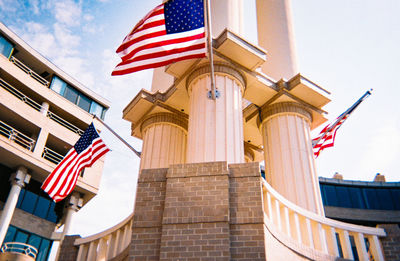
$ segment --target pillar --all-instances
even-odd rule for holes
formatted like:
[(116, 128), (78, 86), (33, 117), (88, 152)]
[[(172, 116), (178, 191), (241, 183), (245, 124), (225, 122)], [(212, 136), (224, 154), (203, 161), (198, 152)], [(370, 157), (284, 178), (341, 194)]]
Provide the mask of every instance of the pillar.
[(268, 52), (268, 61), (262, 65), (262, 71), (276, 80), (285, 79), (290, 79), (298, 73), (294, 38), (290, 0), (257, 0), (256, 3), (257, 18), (258, 40), (260, 46)]
[(310, 124), (312, 120), (311, 114), (307, 108), (299, 104), (292, 102), (283, 102), (263, 107), (260, 116), (261, 120), (260, 129), (263, 136), (266, 178), (273, 188), (286, 198), (299, 206), (321, 215), (324, 215), (322, 202), (311, 143), (310, 130)]
[(211, 0), (211, 12), (212, 22), (211, 20), (213, 38), (218, 37), (226, 28), (231, 31), (242, 36), (243, 32), (243, 0)]
[(144, 120), (141, 126), (141, 130), (143, 134), (143, 143), (140, 169), (161, 168), (167, 168), (171, 164), (180, 164), (186, 162), (186, 154), (187, 132), (188, 127), (187, 119), (179, 115), (171, 113), (157, 113), (149, 116)]
[(216, 87), (220, 93), (219, 97), (214, 100), (208, 98), (208, 93), (210, 89), (210, 69), (208, 65), (195, 69), (189, 76), (187, 81), (188, 91), (190, 98), (190, 107), (188, 137), (187, 162), (192, 163), (219, 161), (226, 161), (229, 163), (244, 163), (243, 132), (242, 97), (245, 84), (244, 79), (239, 72), (225, 64), (216, 64), (214, 68), (215, 74)]
[(45, 102), (43, 102), (40, 109), (40, 113), (44, 115), (45, 116), (47, 116), (47, 112), (49, 111), (49, 103)]
[(31, 176), (27, 173), (27, 169), (24, 167), (19, 167), (17, 171), (11, 176), (11, 180), (12, 186), (1, 215), (0, 220), (0, 246), (2, 245), (11, 220), (16, 206), (21, 189), (27, 184), (29, 183)]
[(62, 232), (62, 236), (64, 236), (69, 233), (71, 226), (73, 218), (73, 216), (82, 206), (82, 199), (79, 193), (77, 192), (73, 192), (70, 197), (69, 200), (67, 207), (67, 211), (65, 220), (64, 225), (63, 231)]

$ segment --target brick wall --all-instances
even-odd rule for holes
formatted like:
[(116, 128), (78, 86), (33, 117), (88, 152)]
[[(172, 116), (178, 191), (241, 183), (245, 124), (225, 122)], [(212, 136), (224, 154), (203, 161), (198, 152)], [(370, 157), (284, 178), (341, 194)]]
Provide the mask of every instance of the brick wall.
[(74, 235), (70, 236), (65, 236), (60, 247), (58, 261), (75, 261), (77, 257), (79, 249), (77, 249), (79, 248), (74, 246), (74, 243), (77, 238), (82, 238), (78, 235)]
[(139, 178), (133, 228), (132, 240), (130, 248), (130, 260), (265, 260), (263, 223), (262, 200), (259, 167), (258, 163), (235, 164), (227, 166), (226, 162), (210, 162), (208, 163), (184, 164), (173, 165), (168, 169), (150, 169), (142, 170)]
[(396, 261), (400, 260), (400, 230), (399, 225), (395, 224), (381, 224), (383, 225), (378, 225), (378, 227), (383, 228), (387, 234), (387, 236), (380, 239), (384, 253), (386, 261)]

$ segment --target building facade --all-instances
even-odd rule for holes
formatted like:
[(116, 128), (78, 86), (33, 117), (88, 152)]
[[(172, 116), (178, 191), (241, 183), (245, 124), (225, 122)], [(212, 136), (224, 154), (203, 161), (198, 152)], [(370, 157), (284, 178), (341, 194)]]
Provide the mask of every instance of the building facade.
[[(53, 241), (61, 239), (68, 230), (73, 212), (77, 211), (97, 194), (102, 173), (104, 159), (100, 160), (80, 174), (76, 187), (71, 196), (58, 203), (54, 203), (40, 188), (41, 184), (83, 133), (93, 119), (93, 114), (103, 119), (109, 106), (109, 102), (75, 80), (45, 58), (32, 48), (4, 25), (0, 22), (0, 185), (1, 242), (5, 251), (13, 246), (9, 242), (17, 242), (35, 247), (38, 251), (36, 260), (46, 260), (52, 245)], [(60, 233), (55, 233), (56, 228), (64, 225), (64, 231)], [(0, 259), (5, 258), (4, 254), (0, 254)]]

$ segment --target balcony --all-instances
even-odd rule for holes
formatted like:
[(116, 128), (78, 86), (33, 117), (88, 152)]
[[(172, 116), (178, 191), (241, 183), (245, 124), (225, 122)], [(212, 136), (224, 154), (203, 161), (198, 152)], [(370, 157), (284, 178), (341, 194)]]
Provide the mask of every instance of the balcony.
[[(37, 111), (42, 111), (47, 109), (45, 108), (44, 108), (38, 103), (18, 90), (16, 88), (9, 84), (7, 82), (0, 78), (0, 87), (7, 91), (29, 106)], [(49, 110), (48, 110), (46, 114), (46, 116), (61, 125), (73, 132), (79, 135), (83, 135), (84, 131), (73, 124), (64, 119), (53, 112)]]
[(58, 164), (59, 164), (64, 157), (64, 156), (47, 147), (45, 147), (42, 154), (42, 158), (43, 158), (57, 165)]
[(35, 144), (36, 141), (34, 139), (30, 138), (17, 130), (14, 128), (1, 121), (0, 122), (0, 134), (8, 139), (13, 142), (30, 151), (33, 151)]
[(26, 244), (15, 242), (7, 242), (9, 243), (4, 243), (2, 247), (1, 248), (0, 261), (15, 260), (24, 260), (28, 261), (35, 260), (38, 252), (37, 249), (32, 246)]
[(47, 87), (49, 87), (50, 82), (45, 79), (31, 69), (23, 63), (13, 56), (11, 56), (10, 59), (11, 62), (19, 68), (26, 73), (31, 77), (43, 85)]

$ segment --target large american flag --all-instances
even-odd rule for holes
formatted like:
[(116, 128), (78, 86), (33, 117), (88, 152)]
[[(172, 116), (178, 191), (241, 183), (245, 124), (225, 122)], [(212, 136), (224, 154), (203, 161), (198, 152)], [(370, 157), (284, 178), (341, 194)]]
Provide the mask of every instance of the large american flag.
[(312, 145), (315, 158), (318, 157), (322, 150), (329, 147), (333, 147), (334, 145), (336, 134), (337, 131), (343, 123), (349, 116), (357, 107), (363, 101), (371, 94), (372, 89), (368, 91), (348, 109), (337, 118), (333, 123), (329, 124), (323, 128), (317, 137), (312, 140)]
[(165, 3), (160, 5), (155, 8), (144, 17), (125, 38), (122, 43), (116, 51), (122, 60), (113, 71), (111, 75), (123, 75), (141, 70), (163, 66), (186, 59), (199, 58), (205, 57), (206, 53), (206, 42), (204, 26), (204, 9), (203, 0), (170, 0)]
[(90, 167), (101, 157), (109, 151), (108, 147), (104, 143), (97, 132), (92, 122), (73, 147), (69, 151), (61, 162), (56, 167), (43, 183), (42, 188), (55, 202), (59, 202), (71, 193), (75, 186), (80, 172), (84, 167)]

